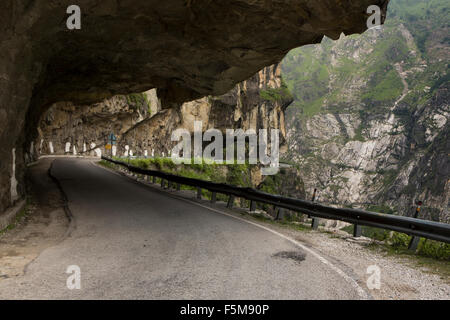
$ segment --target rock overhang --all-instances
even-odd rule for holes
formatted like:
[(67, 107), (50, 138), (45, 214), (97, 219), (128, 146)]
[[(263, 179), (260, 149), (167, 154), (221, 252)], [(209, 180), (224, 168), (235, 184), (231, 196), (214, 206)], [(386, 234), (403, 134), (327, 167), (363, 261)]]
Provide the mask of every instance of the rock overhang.
[(17, 37), (16, 41), (25, 40), (23, 55), (31, 55), (31, 63), (38, 72), (33, 94), (38, 104), (47, 104), (62, 100), (83, 103), (95, 102), (111, 95), (142, 91), (157, 87), (166, 107), (207, 95), (218, 95), (226, 93), (237, 83), (247, 79), (265, 66), (279, 62), (290, 49), (307, 44), (320, 42), (324, 35), (336, 39), (340, 34), (360, 33), (367, 29), (367, 7), (376, 4), (385, 12), (389, 0), (363, 0), (355, 1), (317, 0), (313, 1), (285, 0), (239, 0), (221, 1), (199, 0), (180, 0), (152, 1), (146, 0), (104, 1), (82, 0), (76, 1), (82, 12), (82, 29), (69, 31), (65, 26), (66, 10), (71, 1), (12, 1), (10, 7), (16, 14), (4, 20), (5, 36)]
[(209, 95), (221, 95), (233, 88), (235, 84), (247, 79), (265, 67), (279, 62), (290, 49), (304, 45), (320, 42), (325, 35), (336, 40), (340, 34), (360, 33), (367, 29), (367, 8), (371, 5), (380, 6), (383, 23), (389, 0), (224, 0), (220, 1), (204, 0), (76, 0), (81, 10), (81, 30), (67, 30), (67, 8), (75, 3), (71, 0), (1, 0), (0, 5), (0, 72), (0, 170), (0, 212), (11, 205), (11, 179), (15, 160), (19, 194), (24, 195), (24, 159), (31, 142), (35, 138), (37, 125), (40, 117), (53, 102), (70, 101), (76, 104), (90, 104), (118, 94), (125, 94), (157, 88), (164, 108), (178, 106), (183, 102)]

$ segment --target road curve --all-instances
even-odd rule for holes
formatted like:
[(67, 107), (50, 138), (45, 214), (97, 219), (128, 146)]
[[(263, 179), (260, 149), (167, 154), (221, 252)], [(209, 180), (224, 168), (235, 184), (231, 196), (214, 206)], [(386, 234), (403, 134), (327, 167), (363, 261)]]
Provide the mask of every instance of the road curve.
[[(73, 219), (71, 233), (57, 245), (47, 249), (28, 266), (23, 277), (0, 280), (0, 299), (244, 299), (362, 299), (364, 295), (353, 280), (306, 248), (299, 247), (287, 239), (256, 226), (187, 201), (180, 200), (97, 166), (86, 160), (74, 159), (56, 159), (53, 164), (52, 173), (59, 181), (68, 198)], [(81, 272), (81, 290), (68, 290), (66, 283), (70, 275), (65, 272), (70, 265), (79, 265)]]

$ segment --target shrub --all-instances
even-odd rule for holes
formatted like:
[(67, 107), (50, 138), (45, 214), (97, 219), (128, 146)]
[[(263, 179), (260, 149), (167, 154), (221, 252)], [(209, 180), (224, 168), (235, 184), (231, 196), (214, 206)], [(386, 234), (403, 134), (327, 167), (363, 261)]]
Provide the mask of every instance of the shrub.
[(421, 239), (421, 240), (419, 244), (417, 253), (422, 256), (428, 257), (440, 260), (443, 260), (450, 261), (450, 244), (427, 239)]
[(411, 237), (403, 233), (395, 232), (392, 235), (391, 239), (390, 237), (390, 243), (393, 248), (398, 249), (407, 248), (411, 239)]

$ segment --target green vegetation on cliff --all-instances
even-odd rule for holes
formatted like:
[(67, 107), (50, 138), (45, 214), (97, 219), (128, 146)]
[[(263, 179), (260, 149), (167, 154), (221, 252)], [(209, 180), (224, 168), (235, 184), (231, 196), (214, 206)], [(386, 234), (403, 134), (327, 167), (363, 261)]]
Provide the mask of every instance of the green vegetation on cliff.
[(131, 109), (138, 110), (141, 114), (150, 113), (151, 113), (151, 109), (150, 100), (149, 102), (145, 93), (133, 93), (135, 94), (130, 94), (126, 96), (127, 102)]
[(404, 87), (394, 65), (402, 62), (407, 66), (428, 58), (443, 58), (445, 61), (434, 61), (436, 68), (412, 81), (412, 85), (422, 83), (422, 88), (426, 86), (433, 88), (448, 79), (448, 57), (442, 56), (445, 52), (441, 48), (449, 45), (448, 26), (450, 19), (450, 6), (447, 0), (398, 0), (390, 2), (387, 21), (382, 31), (370, 30), (361, 36), (355, 35), (344, 38), (334, 42), (326, 37), (320, 45), (312, 45), (292, 50), (282, 62), (283, 77), (294, 96), (295, 100), (289, 112), (301, 117), (309, 117), (319, 113), (337, 109), (354, 111), (357, 103), (363, 101), (377, 113), (383, 110), (400, 96)]
[(293, 98), (294, 98), (286, 84), (282, 79), (281, 87), (277, 88), (271, 88), (269, 87), (265, 89), (261, 89), (259, 92), (261, 99), (268, 101), (274, 102), (278, 102), (282, 104), (287, 104), (292, 102)]

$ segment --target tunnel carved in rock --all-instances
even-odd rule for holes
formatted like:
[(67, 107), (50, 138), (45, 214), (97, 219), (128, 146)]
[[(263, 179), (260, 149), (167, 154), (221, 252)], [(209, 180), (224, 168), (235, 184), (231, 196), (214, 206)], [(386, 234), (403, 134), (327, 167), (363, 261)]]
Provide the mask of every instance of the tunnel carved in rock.
[(206, 0), (168, 0), (106, 1), (78, 0), (77, 5), (82, 9), (82, 30), (68, 30), (66, 26), (66, 8), (73, 3), (66, 0), (58, 1), (5, 0), (0, 2), (0, 49), (4, 54), (0, 59), (0, 156), (0, 213), (11, 204), (12, 151), (15, 147), (17, 189), (19, 196), (24, 194), (24, 157), (36, 133), (36, 128), (41, 114), (53, 103), (61, 101), (89, 104), (117, 94), (145, 91), (156, 87), (164, 109), (204, 96), (224, 94), (236, 84), (250, 77), (265, 66), (279, 62), (290, 49), (307, 44), (320, 42), (324, 35), (336, 39), (342, 34), (360, 33), (367, 29), (366, 22), (368, 17), (366, 10), (369, 5), (378, 5), (386, 12), (388, 0), (335, 1), (331, 0), (302, 1), (294, 0), (263, 1), (245, 0), (214, 1)]

